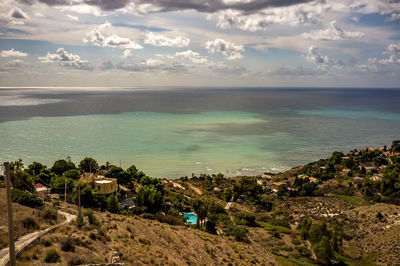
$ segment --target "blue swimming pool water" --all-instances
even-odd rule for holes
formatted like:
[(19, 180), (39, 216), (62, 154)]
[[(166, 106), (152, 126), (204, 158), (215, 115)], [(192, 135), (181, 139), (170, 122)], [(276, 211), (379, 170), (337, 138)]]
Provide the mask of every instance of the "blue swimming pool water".
[(186, 222), (189, 224), (197, 224), (197, 218), (196, 214), (192, 213), (188, 213), (186, 214), (182, 214), (184, 215), (182, 216), (187, 218)]

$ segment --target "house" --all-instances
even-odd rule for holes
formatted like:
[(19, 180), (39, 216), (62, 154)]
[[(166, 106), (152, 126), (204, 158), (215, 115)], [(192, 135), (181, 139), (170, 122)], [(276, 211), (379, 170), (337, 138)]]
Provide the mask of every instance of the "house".
[(273, 181), (272, 186), (279, 188), (280, 187), (287, 186), (287, 182), (274, 182)]
[(36, 183), (38, 184), (35, 184), (35, 190), (38, 195), (39, 196), (45, 198), (50, 191), (50, 188), (49, 188), (45, 186), (40, 183)]
[(113, 193), (117, 191), (117, 180), (113, 178), (106, 178), (102, 176), (100, 176), (94, 180), (94, 188), (98, 190), (99, 194), (109, 194)]
[(309, 176), (304, 174), (303, 174), (296, 176), (300, 179), (304, 179), (309, 178)]
[(272, 178), (272, 176), (268, 174), (264, 173), (261, 177), (264, 179), (268, 179), (271, 180)]
[(113, 178), (108, 178), (100, 175), (94, 174), (90, 174), (84, 173), (86, 174), (82, 175), (81, 180), (85, 182), (91, 184), (92, 188), (98, 190), (99, 194), (110, 194), (116, 192), (118, 188), (117, 179)]
[(314, 177), (309, 177), (309, 181), (313, 183), (317, 183), (318, 181), (318, 179)]

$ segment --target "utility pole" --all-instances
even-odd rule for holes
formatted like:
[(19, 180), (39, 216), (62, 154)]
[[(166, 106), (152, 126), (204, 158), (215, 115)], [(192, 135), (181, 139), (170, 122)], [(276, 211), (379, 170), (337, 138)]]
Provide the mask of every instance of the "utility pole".
[(11, 266), (15, 266), (16, 264), (15, 257), (15, 253), (14, 232), (14, 228), (12, 207), (11, 196), (10, 172), (9, 166), (9, 162), (4, 162), (4, 171), (5, 175), (6, 191), (7, 200), (8, 216), (8, 222), (9, 242), (9, 256), (10, 264)]
[(78, 219), (81, 219), (81, 201), (80, 188), (80, 184), (78, 184)]
[(65, 182), (64, 196), (64, 202), (66, 202), (66, 191), (67, 193), (66, 184), (66, 178), (64, 178)]

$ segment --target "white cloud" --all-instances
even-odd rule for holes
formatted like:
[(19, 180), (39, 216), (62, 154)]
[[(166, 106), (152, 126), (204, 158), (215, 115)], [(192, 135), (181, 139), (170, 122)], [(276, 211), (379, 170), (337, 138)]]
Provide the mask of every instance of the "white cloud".
[(303, 3), (284, 7), (278, 7), (261, 9), (257, 11), (249, 13), (237, 10), (229, 9), (217, 13), (217, 26), (224, 29), (231, 27), (235, 27), (242, 30), (254, 32), (260, 30), (267, 30), (270, 25), (277, 24), (293, 26), (308, 24), (314, 24), (322, 20), (328, 12), (346, 12), (350, 9), (347, 4), (343, 2), (333, 1), (322, 1), (316, 0), (307, 3)]
[(79, 17), (67, 14), (66, 17), (71, 20), (74, 21), (79, 21)]
[(175, 56), (182, 56), (187, 59), (194, 63), (205, 63), (208, 61), (207, 57), (203, 56), (202, 56), (198, 53), (191, 50), (185, 50), (187, 51), (180, 52), (176, 52)]
[(307, 61), (318, 64), (319, 65), (318, 69), (320, 70), (324, 70), (328, 67), (330, 66), (334, 66), (339, 67), (344, 65), (345, 64), (341, 61), (335, 61), (331, 60), (328, 56), (319, 54), (317, 50), (319, 49), (315, 46), (312, 46), (308, 48)]
[(123, 52), (123, 53), (122, 57), (125, 58), (129, 58), (134, 57), (134, 55), (132, 51), (133, 50), (127, 49)]
[(364, 36), (364, 34), (360, 32), (349, 32), (342, 29), (336, 25), (336, 21), (334, 20), (333, 20), (322, 30), (313, 31), (308, 33), (304, 33), (301, 35), (305, 38), (315, 40), (339, 40), (351, 38), (360, 38)]
[(228, 65), (224, 63), (220, 62), (215, 62), (217, 63), (210, 63), (208, 66), (208, 67), (211, 71), (224, 74), (237, 75), (242, 75), (246, 73), (246, 68), (245, 68), (242, 66), (234, 66)]
[(146, 36), (145, 40), (143, 41), (147, 44), (150, 44), (156, 46), (161, 46), (182, 47), (186, 47), (190, 44), (190, 39), (189, 39), (184, 36), (178, 36), (174, 38), (169, 38), (161, 34), (155, 34), (151, 32), (149, 32)]
[(242, 45), (235, 44), (231, 42), (226, 41), (222, 39), (216, 39), (213, 41), (207, 41), (205, 44), (206, 49), (211, 53), (219, 52), (223, 54), (227, 59), (231, 60), (243, 58), (242, 54), (240, 52), (244, 51), (244, 46)]
[(400, 11), (400, 3), (399, 1), (379, 0), (355, 0), (350, 6), (352, 10), (362, 13), (367, 13), (365, 14), (372, 13), (389, 14)]
[(161, 60), (153, 59), (150, 58), (142, 61), (138, 63), (128, 63), (130, 64), (121, 63), (117, 64), (116, 67), (117, 69), (122, 70), (133, 72), (155, 72), (159, 71), (164, 72), (183, 72), (187, 71), (187, 67), (185, 65), (175, 62), (171, 64), (167, 64)]
[(400, 64), (400, 43), (398, 44), (393, 43), (389, 45), (384, 52), (384, 54), (388, 54), (390, 55), (389, 58), (385, 59), (379, 60), (379, 63), (386, 65), (389, 64)]
[(75, 55), (64, 50), (64, 48), (59, 48), (56, 52), (55, 54), (51, 54), (49, 51), (46, 56), (37, 58), (42, 62), (45, 63), (57, 63), (62, 66), (69, 67), (82, 70), (92, 70), (93, 68), (89, 63), (87, 60), (84, 60), (79, 57), (81, 56)]
[(2, 50), (0, 53), (0, 57), (25, 57), (29, 54), (21, 52), (16, 50), (15, 51), (13, 47), (12, 49), (8, 50)]
[(97, 27), (92, 29), (91, 31), (86, 34), (88, 36), (82, 40), (86, 43), (93, 44), (97, 46), (108, 47), (120, 48), (139, 49), (143, 49), (143, 47), (137, 43), (129, 39), (130, 38), (121, 37), (118, 35), (112, 33), (113, 28), (111, 23), (107, 21), (106, 23), (102, 24)]
[(17, 59), (15, 60), (9, 61), (5, 63), (0, 65), (0, 71), (3, 72), (11, 71), (11, 70), (22, 67), (28, 64), (25, 63), (25, 62), (19, 59)]
[(390, 22), (398, 20), (400, 20), (400, 11), (399, 13), (395, 13), (391, 14), (391, 16), (384, 21), (386, 22)]

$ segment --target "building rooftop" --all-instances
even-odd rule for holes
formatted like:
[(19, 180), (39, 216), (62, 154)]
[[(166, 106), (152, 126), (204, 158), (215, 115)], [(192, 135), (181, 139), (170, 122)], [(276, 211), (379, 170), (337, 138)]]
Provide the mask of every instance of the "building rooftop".
[(112, 183), (112, 180), (95, 180), (94, 182), (98, 184), (103, 184)]

